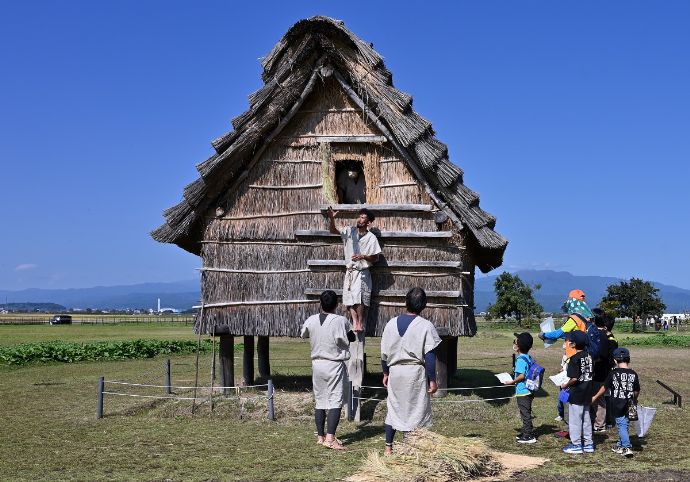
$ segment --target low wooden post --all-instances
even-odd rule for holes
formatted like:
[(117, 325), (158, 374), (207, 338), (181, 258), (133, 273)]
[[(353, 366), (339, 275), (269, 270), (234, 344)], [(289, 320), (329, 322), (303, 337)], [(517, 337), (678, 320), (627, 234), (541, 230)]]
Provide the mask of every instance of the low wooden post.
[(242, 386), (251, 386), (254, 382), (254, 354), (255, 350), (254, 337), (250, 335), (245, 335), (244, 338), (243, 363), (243, 373)]
[(257, 343), (258, 369), (260, 379), (270, 379), (270, 359), (269, 336), (258, 336)]
[(103, 401), (104, 381), (104, 377), (100, 377), (99, 379), (97, 391), (98, 395), (97, 402), (97, 419), (103, 419)]
[(273, 380), (269, 378), (268, 381), (268, 387), (267, 391), (268, 399), (268, 419), (272, 421), (275, 420), (274, 401), (274, 387)]
[[(234, 336), (229, 334), (222, 334), (220, 337), (219, 349), (220, 355), (221, 375), (223, 387), (232, 387), (235, 386), (234, 365)], [(223, 392), (226, 396), (230, 394), (230, 388), (224, 388)]]
[(167, 394), (171, 394), (172, 393), (171, 386), (171, 360), (167, 358), (166, 363), (166, 375), (165, 379), (166, 389), (165, 393)]
[(448, 337), (443, 337), (440, 344), (437, 347), (435, 351), (436, 355), (436, 376), (437, 390), (433, 397), (440, 398), (447, 396), (448, 380)]

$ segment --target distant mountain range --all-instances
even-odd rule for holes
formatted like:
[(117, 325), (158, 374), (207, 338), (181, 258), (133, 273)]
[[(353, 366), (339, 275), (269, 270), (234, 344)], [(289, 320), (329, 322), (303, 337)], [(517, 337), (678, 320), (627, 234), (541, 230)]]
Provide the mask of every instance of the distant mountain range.
[[(576, 276), (568, 272), (547, 270), (522, 270), (512, 273), (518, 275), (523, 281), (530, 285), (541, 284), (541, 288), (535, 292), (535, 298), (548, 312), (559, 312), (562, 304), (569, 291), (573, 289), (582, 289), (586, 294), (589, 307), (596, 307), (605, 295), (607, 287), (612, 284), (616, 284), (624, 280), (620, 278), (595, 276)], [(660, 283), (652, 282), (655, 288), (659, 288), (659, 295), (667, 306), (666, 312), (676, 313), (690, 310), (690, 290)], [(475, 279), (475, 304), (477, 312), (486, 311), (489, 304), (495, 302), (494, 285), (497, 275)]]
[[(189, 280), (166, 283), (149, 283), (119, 286), (72, 289), (27, 289), (19, 291), (0, 290), (0, 307), (5, 303), (54, 303), (73, 309), (79, 308), (106, 309), (156, 309), (158, 297), (162, 307), (186, 310), (197, 304), (200, 298), (199, 280)], [(530, 285), (541, 284), (541, 289), (535, 292), (535, 297), (545, 310), (555, 312), (559, 311), (564, 298), (571, 289), (582, 289), (587, 295), (587, 300), (591, 307), (596, 306), (604, 295), (608, 286), (620, 282), (621, 278), (593, 276), (576, 276), (571, 273), (547, 270), (522, 270), (515, 273), (524, 281)], [(690, 309), (690, 290), (659, 283), (653, 283), (660, 291), (660, 295), (667, 306), (667, 312), (681, 312)], [(486, 311), (488, 304), (495, 302), (494, 283), (496, 275), (476, 279), (475, 298), (476, 311)]]
[(25, 303), (29, 302), (56, 303), (72, 309), (141, 309), (156, 309), (158, 297), (161, 301), (161, 307), (186, 310), (199, 303), (200, 295), (200, 285), (198, 280), (189, 280), (166, 283), (148, 283), (116, 286), (68, 289), (27, 289), (19, 291), (0, 290), (0, 307), (5, 303)]

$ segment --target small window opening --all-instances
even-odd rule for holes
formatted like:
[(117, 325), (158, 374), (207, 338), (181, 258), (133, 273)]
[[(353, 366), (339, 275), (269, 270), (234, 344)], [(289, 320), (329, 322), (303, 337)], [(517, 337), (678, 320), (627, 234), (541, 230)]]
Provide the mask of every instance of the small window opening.
[(363, 164), (361, 161), (348, 160), (336, 163), (336, 186), (339, 204), (362, 204), (366, 203), (366, 185)]

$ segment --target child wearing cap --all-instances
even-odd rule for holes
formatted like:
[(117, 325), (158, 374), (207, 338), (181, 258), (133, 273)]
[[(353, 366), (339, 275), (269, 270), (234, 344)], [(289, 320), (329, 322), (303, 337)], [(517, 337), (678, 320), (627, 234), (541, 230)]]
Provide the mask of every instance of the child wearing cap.
[(532, 420), (532, 403), (534, 396), (531, 391), (527, 388), (525, 382), (529, 368), (532, 363), (532, 359), (528, 353), (533, 345), (533, 337), (527, 332), (521, 333), (514, 333), (513, 349), (518, 355), (516, 358), (514, 372), (514, 379), (503, 382), (506, 385), (515, 385), (515, 391), (517, 404), (519, 409), (522, 421), (522, 428), (516, 438), (517, 443), (530, 444), (537, 443), (534, 434)]
[(571, 443), (562, 450), (566, 453), (578, 454), (595, 452), (592, 436), (592, 424), (589, 412), (592, 396), (593, 362), (591, 357), (585, 348), (588, 342), (587, 333), (577, 330), (567, 333), (566, 342), (575, 352), (568, 362), (567, 371), (568, 381), (561, 385), (562, 390), (569, 388), (569, 428)]
[(630, 353), (628, 349), (621, 347), (614, 349), (613, 356), (616, 366), (609, 374), (604, 384), (592, 398), (592, 404), (609, 389), (611, 405), (619, 435), (619, 441), (611, 447), (614, 452), (629, 458), (633, 456), (632, 447), (629, 436), (628, 404), (637, 400), (640, 390), (639, 375), (633, 370), (629, 368), (630, 358)]

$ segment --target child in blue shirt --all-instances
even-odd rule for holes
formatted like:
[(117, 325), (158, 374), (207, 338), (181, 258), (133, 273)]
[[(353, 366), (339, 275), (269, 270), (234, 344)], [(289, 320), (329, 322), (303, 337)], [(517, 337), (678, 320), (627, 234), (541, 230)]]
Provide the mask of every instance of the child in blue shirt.
[(514, 333), (515, 339), (513, 343), (513, 349), (517, 354), (514, 371), (514, 379), (503, 383), (506, 385), (515, 385), (515, 391), (517, 404), (519, 409), (523, 425), (519, 434), (516, 438), (517, 443), (530, 444), (536, 443), (532, 421), (532, 403), (534, 396), (530, 390), (525, 386), (526, 378), (529, 367), (532, 363), (532, 359), (528, 353), (533, 345), (533, 337), (528, 332)]

